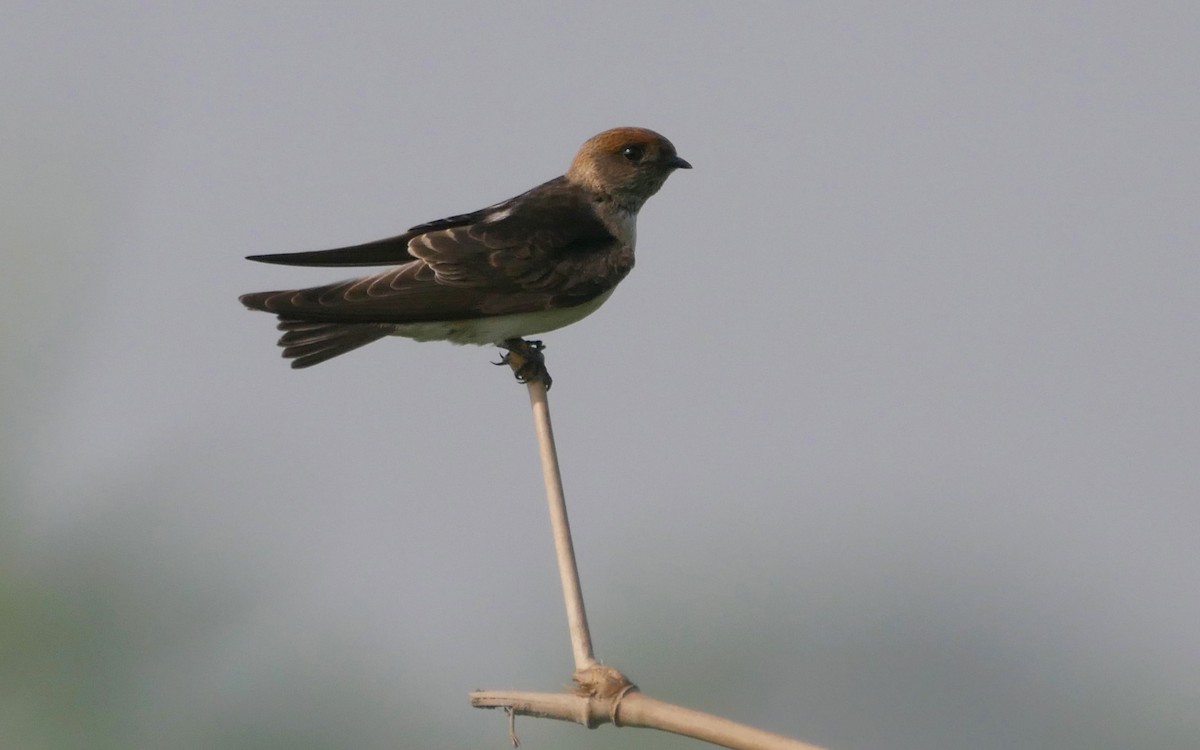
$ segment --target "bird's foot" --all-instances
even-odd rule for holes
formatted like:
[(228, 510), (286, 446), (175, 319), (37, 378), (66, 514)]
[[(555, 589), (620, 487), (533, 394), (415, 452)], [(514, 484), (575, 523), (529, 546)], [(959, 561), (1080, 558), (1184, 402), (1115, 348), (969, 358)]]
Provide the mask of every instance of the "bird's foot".
[(553, 381), (547, 370), (543, 353), (544, 345), (541, 341), (529, 341), (518, 338), (504, 340), (499, 346), (506, 351), (501, 357), (500, 361), (492, 364), (510, 366), (518, 382), (524, 384), (535, 381), (541, 381), (548, 391)]

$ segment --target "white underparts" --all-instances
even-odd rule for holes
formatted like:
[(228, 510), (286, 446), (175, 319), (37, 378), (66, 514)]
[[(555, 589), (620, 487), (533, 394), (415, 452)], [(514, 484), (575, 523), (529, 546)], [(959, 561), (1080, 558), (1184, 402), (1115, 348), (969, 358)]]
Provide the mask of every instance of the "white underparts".
[(449, 341), (456, 344), (469, 344), (484, 345), (495, 344), (511, 338), (521, 338), (558, 329), (579, 321), (599, 308), (613, 294), (610, 290), (585, 303), (571, 307), (526, 313), (521, 313), (464, 320), (395, 324), (392, 334), (420, 341)]

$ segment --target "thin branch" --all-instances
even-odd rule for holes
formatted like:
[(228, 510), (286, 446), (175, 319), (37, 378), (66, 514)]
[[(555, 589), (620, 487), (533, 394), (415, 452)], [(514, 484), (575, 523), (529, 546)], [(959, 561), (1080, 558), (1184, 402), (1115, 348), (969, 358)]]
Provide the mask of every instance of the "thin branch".
[(477, 691), (470, 694), (471, 705), (482, 708), (503, 708), (513, 714), (575, 722), (590, 728), (606, 723), (622, 726), (653, 728), (739, 750), (822, 750), (818, 746), (652, 698), (630, 686), (630, 690), (609, 698), (562, 693), (544, 693), (517, 691)]
[(542, 380), (534, 379), (527, 383), (534, 419), (556, 553), (566, 609), (576, 671), (585, 670), (595, 664), (590, 635), (572, 541), (548, 405), (546, 386)]

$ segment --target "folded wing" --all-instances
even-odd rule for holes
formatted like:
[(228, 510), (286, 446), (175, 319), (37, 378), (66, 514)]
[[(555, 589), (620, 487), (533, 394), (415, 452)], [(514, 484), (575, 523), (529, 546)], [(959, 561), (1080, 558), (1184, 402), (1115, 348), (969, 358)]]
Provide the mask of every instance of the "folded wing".
[(310, 265), (367, 265), (386, 258), (403, 263), (370, 276), (312, 288), (243, 294), (241, 301), (249, 307), (300, 320), (354, 323), (396, 323), (442, 321), (534, 311), (581, 304), (612, 288), (632, 268), (632, 249), (623, 248), (591, 209), (584, 194), (553, 181), (509, 201), (481, 211), (420, 225), (397, 237), (352, 247), (317, 252), (252, 257), (270, 262)]

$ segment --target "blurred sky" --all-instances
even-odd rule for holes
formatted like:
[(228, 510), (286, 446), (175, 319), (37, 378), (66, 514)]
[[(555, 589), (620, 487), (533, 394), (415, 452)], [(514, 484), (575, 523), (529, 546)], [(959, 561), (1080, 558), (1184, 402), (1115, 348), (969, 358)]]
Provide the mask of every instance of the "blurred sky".
[[(649, 693), (840, 750), (1194, 748), (1200, 745), (1200, 18), (1195, 3), (700, 3), (500, 3), (7, 3), (0, 15), (0, 243), (0, 746), (16, 748), (506, 748), (505, 717), (468, 708), (471, 688), (559, 689), (572, 669), (526, 395), (488, 350), (388, 340), (301, 373), (279, 359), (272, 318), (241, 309), (238, 293), (332, 281), (354, 272), (257, 266), (242, 256), (353, 244), (498, 201), (563, 172), (581, 141), (607, 127), (638, 124), (665, 133), (696, 169), (674, 175), (640, 215), (638, 267), (597, 315), (547, 337), (555, 424), (597, 656), (625, 671)], [(665, 734), (518, 720), (527, 748), (685, 747)]]

